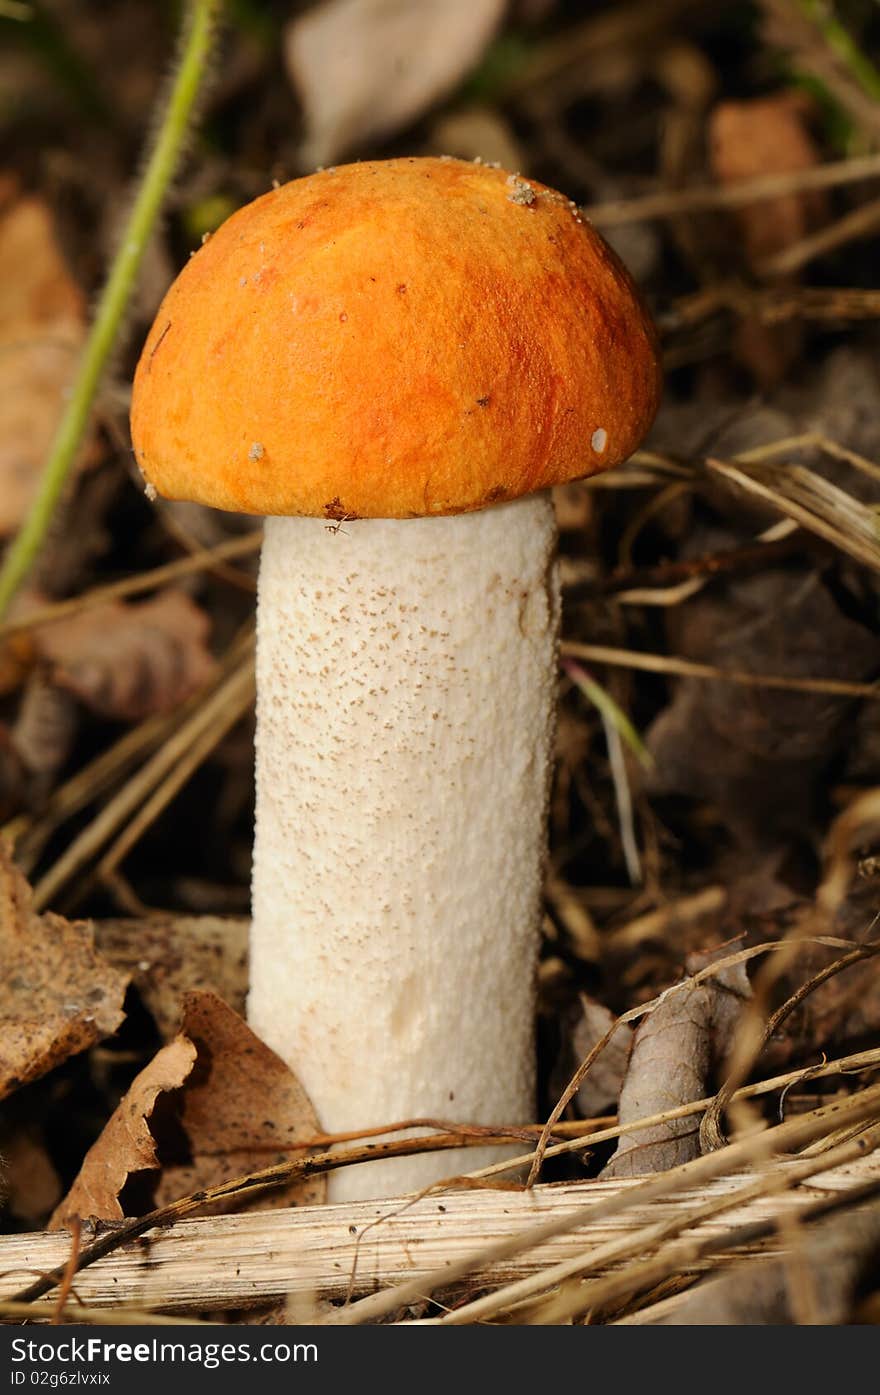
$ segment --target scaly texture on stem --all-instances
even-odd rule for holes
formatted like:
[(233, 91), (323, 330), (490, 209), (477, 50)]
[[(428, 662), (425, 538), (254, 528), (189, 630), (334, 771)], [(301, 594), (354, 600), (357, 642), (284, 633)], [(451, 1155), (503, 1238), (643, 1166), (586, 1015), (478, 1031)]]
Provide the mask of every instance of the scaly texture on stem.
[[(410, 1116), (447, 1115), (482, 1124), (530, 1120), (534, 1109), (534, 986), (555, 696), (558, 593), (554, 563), (555, 521), (549, 496), (542, 494), (477, 513), (433, 519), (347, 521), (338, 526), (313, 518), (268, 518), (260, 575), (258, 618), (257, 796), (249, 1014), (253, 1027), (299, 1074), (325, 1130), (337, 1132)], [(483, 1161), (469, 1153), (396, 1160), (334, 1174), (330, 1196), (336, 1200), (418, 1188)]]
[(223, 0), (192, 0), (189, 26), (156, 137), (127, 224), (100, 299), (71, 394), (55, 436), (34, 503), (0, 570), (0, 618), (5, 614), (14, 595), (29, 572), (45, 538), (86, 427), (91, 407), (125, 312), (145, 250), (168, 187), (174, 175), (207, 62), (215, 18)]

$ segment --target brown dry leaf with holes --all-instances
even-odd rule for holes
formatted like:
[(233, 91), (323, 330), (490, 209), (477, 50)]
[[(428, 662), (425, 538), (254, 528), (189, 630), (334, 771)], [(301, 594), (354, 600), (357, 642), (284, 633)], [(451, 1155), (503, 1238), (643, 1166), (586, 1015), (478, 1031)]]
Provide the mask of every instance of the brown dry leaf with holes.
[(22, 873), (15, 867), (6, 844), (0, 841), (0, 1018), (0, 1099), (116, 1031), (123, 1019), (122, 1004), (129, 976), (110, 965), (94, 948), (92, 927), (84, 922), (70, 922), (50, 912), (39, 916), (32, 909), (32, 892)]
[(148, 601), (136, 603), (110, 602), (34, 630), (34, 642), (42, 659), (51, 665), (54, 681), (99, 715), (114, 720), (134, 722), (174, 708), (206, 683), (214, 673), (215, 663), (205, 644), (210, 625), (207, 615), (181, 590), (167, 589)]
[(131, 973), (132, 982), (166, 1041), (175, 1035), (180, 1021), (180, 1004), (184, 994), (199, 989), (212, 990), (237, 1012), (243, 1015), (247, 991), (249, 919), (208, 915), (189, 916), (168, 914), (146, 918), (118, 918), (98, 921), (95, 928), (98, 946), (111, 962)]
[(49, 1229), (60, 1229), (76, 1217), (83, 1219), (119, 1220), (125, 1216), (118, 1198), (133, 1175), (156, 1170), (160, 1165), (151, 1123), (158, 1102), (181, 1088), (193, 1069), (197, 1054), (195, 1046), (184, 1035), (162, 1048), (136, 1078), (87, 1155), (72, 1187), (53, 1214)]
[[(744, 1001), (751, 995), (744, 963), (721, 970), (718, 975), (693, 986), (688, 985), (669, 993), (637, 1028), (620, 1097), (618, 1113), (621, 1127), (652, 1114), (664, 1112), (711, 1094), (713, 1074), (727, 1056)], [(602, 1173), (604, 1178), (623, 1178), (664, 1171), (699, 1156), (698, 1118), (687, 1117), (628, 1134), (622, 1132), (614, 1155)], [(730, 945), (688, 966), (691, 971), (730, 951)]]
[[(84, 297), (69, 275), (57, 245), (49, 209), (41, 199), (28, 195), (0, 207), (0, 448), (0, 538), (15, 532), (29, 507), (70, 387), (86, 328)], [(81, 454), (81, 460), (89, 454), (88, 444)]]
[[(190, 1193), (292, 1158), (298, 1141), (314, 1137), (321, 1129), (305, 1091), (288, 1067), (252, 1033), (245, 1022), (214, 993), (204, 991), (185, 994), (183, 1002), (183, 1023), (179, 1035), (139, 1074), (89, 1153), (69, 1194), (57, 1209), (52, 1223), (58, 1227), (73, 1215), (109, 1220), (122, 1218), (121, 1193), (129, 1185), (126, 1201), (129, 1213), (137, 1214)], [(316, 1178), (255, 1198), (258, 1208), (320, 1203), (325, 1197), (325, 1180)]]
[(327, 164), (354, 147), (361, 148), (404, 127), (455, 87), (480, 58), (497, 27), (505, 9), (504, 0), (390, 0), (327, 0), (291, 20), (284, 34), (284, 52), (287, 71), (303, 105), (307, 134), (304, 165)]

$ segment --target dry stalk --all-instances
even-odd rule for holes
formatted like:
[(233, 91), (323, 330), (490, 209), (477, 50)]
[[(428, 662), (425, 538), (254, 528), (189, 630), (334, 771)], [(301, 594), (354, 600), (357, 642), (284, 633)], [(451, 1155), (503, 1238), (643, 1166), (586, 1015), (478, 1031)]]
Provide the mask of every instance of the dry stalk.
[(866, 834), (873, 834), (880, 825), (880, 789), (874, 788), (866, 791), (854, 800), (835, 820), (830, 829), (826, 842), (827, 869), (817, 893), (817, 903), (822, 912), (829, 918), (835, 914), (845, 897), (856, 869), (853, 850)]
[[(763, 1170), (755, 1179), (720, 1195), (714, 1195), (696, 1205), (687, 1205), (656, 1225), (637, 1229), (621, 1238), (582, 1253), (453, 1310), (442, 1317), (429, 1320), (430, 1325), (462, 1325), (485, 1320), (511, 1310), (516, 1305), (535, 1298), (575, 1277), (582, 1278), (592, 1272), (633, 1261), (637, 1272), (642, 1269), (641, 1258), (677, 1236), (731, 1210), (747, 1208), (751, 1202), (781, 1194), (815, 1175), (863, 1159), (880, 1146), (880, 1126), (819, 1156)], [(561, 1321), (597, 1301), (583, 1303), (581, 1286), (567, 1289), (549, 1304), (541, 1321)], [(656, 1256), (667, 1267), (662, 1277), (675, 1273), (679, 1265), (668, 1254)], [(738, 1243), (734, 1236), (727, 1234), (724, 1243)], [(623, 1282), (633, 1280), (624, 1272), (617, 1277)]]
[(359, 1300), (336, 1315), (334, 1321), (353, 1326), (383, 1317), (416, 1300), (420, 1300), (467, 1277), (475, 1269), (526, 1251), (564, 1232), (592, 1225), (617, 1215), (633, 1205), (674, 1196), (750, 1166), (760, 1166), (779, 1153), (796, 1150), (842, 1124), (876, 1119), (880, 1108), (880, 1085), (783, 1123), (636, 1184), (622, 1192), (582, 1207), (563, 1219), (554, 1218), (509, 1236), (419, 1277)]
[(614, 929), (604, 932), (602, 938), (603, 945), (619, 950), (633, 948), (648, 940), (659, 939), (680, 928), (721, 912), (729, 899), (726, 890), (720, 886), (709, 886), (696, 893), (671, 901), (655, 910), (646, 913)]
[[(769, 941), (761, 945), (748, 947), (714, 961), (687, 978), (671, 985), (650, 1001), (635, 1006), (619, 1016), (594, 1046), (577, 1068), (557, 1101), (548, 1119), (532, 1160), (527, 1186), (536, 1181), (547, 1152), (552, 1132), (565, 1108), (577, 1092), (595, 1060), (611, 1039), (619, 1026), (635, 1021), (653, 1011), (660, 1003), (673, 994), (691, 991), (701, 983), (728, 968), (771, 953), (776, 959), (781, 951), (789, 952), (795, 942), (789, 938), (779, 941)], [(852, 949), (859, 948), (853, 942), (830, 936), (810, 935), (802, 933), (795, 943), (809, 942), (836, 948)]]
[[(202, 558), (211, 550), (188, 530), (170, 508), (157, 507), (156, 515), (161, 524), (176, 542), (192, 557)], [(210, 561), (205, 569), (209, 575), (253, 596), (257, 589), (257, 578), (252, 572), (242, 571), (222, 559)], [(257, 532), (262, 543), (263, 529), (258, 528)]]
[(743, 1032), (746, 1045), (741, 1045), (738, 1036), (727, 1078), (707, 1109), (700, 1124), (700, 1142), (702, 1151), (720, 1148), (726, 1141), (720, 1127), (721, 1118), (766, 1045), (774, 1036), (783, 1022), (812, 992), (837, 974), (880, 953), (880, 945), (864, 945), (839, 958), (819, 971), (803, 984), (760, 1026), (761, 1005), (766, 1000), (767, 990), (777, 977), (777, 965), (771, 960), (766, 977), (757, 984), (754, 997), (744, 1010), (756, 1019), (756, 1029)]
[(707, 578), (695, 577), (689, 580), (674, 586), (653, 588), (647, 587), (635, 587), (615, 594), (615, 600), (620, 604), (659, 607), (672, 607), (680, 605), (705, 588)]
[(34, 888), (34, 906), (37, 910), (45, 908), (65, 884), (82, 869), (124, 822), (186, 755), (191, 745), (216, 723), (231, 706), (237, 704), (241, 694), (253, 681), (252, 638), (245, 647), (244, 657), (238, 654), (238, 667), (207, 696), (202, 698), (195, 710), (150, 759), (104, 807), (70, 845)]
[[(832, 1061), (826, 1061), (747, 1085), (736, 1092), (735, 1099), (747, 1099), (764, 1095), (779, 1090), (786, 1091), (795, 1085), (833, 1074), (855, 1073), (880, 1067), (880, 1047)], [(710, 1095), (622, 1125), (618, 1122), (547, 1147), (542, 1157), (549, 1158), (572, 1152), (581, 1152), (593, 1146), (616, 1139), (624, 1132), (636, 1132), (701, 1113), (713, 1101)], [(521, 1169), (533, 1163), (535, 1154), (530, 1152), (465, 1175), (476, 1180), (486, 1180), (514, 1169)], [(557, 1135), (573, 1125), (560, 1120), (553, 1124), (553, 1134)], [(574, 1121), (575, 1126), (585, 1121)]]
[(797, 678), (775, 675), (758, 674), (724, 668), (676, 657), (564, 640), (560, 646), (561, 655), (648, 672), (721, 681), (754, 688), (769, 688), (859, 698), (880, 699), (880, 685), (821, 678)]
[[(368, 1319), (372, 1306), (394, 1311), (405, 1290), (415, 1296), (466, 1279), (469, 1291), (534, 1275), (539, 1279), (555, 1264), (595, 1257), (599, 1247), (643, 1245), (645, 1232), (669, 1224), (675, 1233), (693, 1222), (695, 1207), (707, 1207), (707, 1218), (697, 1235), (710, 1252), (723, 1244), (735, 1216), (711, 1219), (732, 1208), (734, 1195), (749, 1187), (756, 1193), (747, 1210), (736, 1212), (736, 1225), (778, 1226), (781, 1213), (800, 1212), (804, 1197), (786, 1179), (791, 1168), (803, 1172), (806, 1159), (775, 1162), (769, 1176), (698, 1178), (692, 1169), (650, 1179), (650, 1186), (631, 1180), (580, 1182), (516, 1192), (457, 1190), (387, 1200), (204, 1217), (156, 1227), (138, 1243), (105, 1247), (104, 1258), (78, 1273), (75, 1292), (82, 1303), (116, 1310), (119, 1304), (199, 1311), (244, 1306), (293, 1293), (344, 1298), (349, 1290), (372, 1295), (335, 1314), (344, 1323)], [(27, 1272), (44, 1275), (40, 1288), (69, 1265), (70, 1237), (60, 1232), (0, 1238), (0, 1295), (9, 1295)], [(864, 1180), (864, 1171), (842, 1167), (830, 1172), (831, 1154), (809, 1162), (813, 1200), (816, 1186), (850, 1200)], [(842, 1114), (796, 1121), (801, 1138), (823, 1133)], [(763, 1145), (790, 1146), (796, 1137), (788, 1123)], [(850, 1121), (868, 1104), (847, 1102)], [(729, 1158), (731, 1166), (748, 1151), (741, 1145)], [(111, 1239), (131, 1230), (128, 1224), (114, 1230)], [(387, 1284), (401, 1285), (377, 1294), (371, 1291)], [(718, 1167), (717, 1154), (700, 1163)], [(491, 1236), (493, 1256), (483, 1247)], [(877, 1090), (870, 1108), (877, 1110)]]
[(675, 218), (685, 213), (736, 208), (810, 190), (835, 187), (880, 178), (880, 154), (871, 154), (785, 174), (766, 175), (721, 186), (713, 184), (675, 190), (663, 190), (637, 197), (584, 206), (582, 211), (597, 227), (603, 228), (660, 218)]
[(229, 691), (229, 699), (225, 711), (219, 714), (215, 722), (200, 735), (140, 808), (97, 865), (96, 876), (103, 881), (113, 875), (145, 832), (155, 821), (204, 761), (251, 706), (255, 695), (255, 675), (249, 663), (242, 674), (242, 681)]
[(772, 257), (765, 259), (757, 269), (760, 275), (769, 276), (790, 274), (801, 269), (812, 260), (856, 239), (874, 235), (880, 227), (880, 200), (873, 200), (854, 209), (821, 230), (791, 244)]
[(667, 333), (695, 325), (720, 311), (728, 311), (769, 325), (795, 319), (834, 322), (877, 318), (880, 314), (880, 291), (874, 289), (776, 286), (757, 289), (739, 282), (731, 281), (714, 284), (679, 298), (672, 307), (659, 321), (661, 329)]
[[(456, 1129), (455, 1133), (363, 1144), (355, 1148), (317, 1153), (256, 1171), (184, 1197), (139, 1217), (130, 1219), (103, 1233), (79, 1250), (72, 1272), (79, 1274), (129, 1241), (137, 1239), (150, 1230), (166, 1226), (196, 1213), (206, 1206), (228, 1205), (233, 1208), (288, 1183), (319, 1175), (346, 1166), (427, 1152), (510, 1142), (509, 1137), (500, 1132), (493, 1134), (481, 1127), (467, 1135)], [(25, 1288), (10, 1295), (17, 1301), (29, 1302), (42, 1297), (64, 1279), (70, 1264), (70, 1256), (50, 1273), (41, 1267), (39, 1278)], [(448, 1185), (475, 1186), (465, 1178), (452, 1177)], [(514, 1138), (520, 1138), (522, 1130), (514, 1129)]]
[(601, 938), (592, 917), (567, 883), (554, 875), (549, 875), (545, 887), (545, 897), (562, 926), (578, 958), (587, 962), (598, 963), (601, 957)]
[[(194, 1317), (164, 1315), (127, 1306), (123, 1304), (117, 1308), (91, 1307), (77, 1301), (73, 1306), (69, 1304), (64, 1308), (63, 1321), (70, 1322), (117, 1326), (143, 1325), (162, 1326), (219, 1326)], [(57, 1301), (47, 1302), (24, 1303), (11, 1300), (0, 1300), (0, 1318), (21, 1319), (26, 1322), (44, 1319), (52, 1319), (58, 1311)]]
[[(696, 1265), (708, 1256), (760, 1242), (772, 1236), (780, 1227), (784, 1214), (778, 1211), (775, 1215), (740, 1226), (733, 1226), (725, 1235), (712, 1237), (683, 1237), (652, 1258), (584, 1284), (577, 1284), (549, 1301), (545, 1308), (534, 1315), (536, 1321), (559, 1323), (582, 1312), (626, 1299)], [(869, 1181), (853, 1187), (850, 1192), (806, 1204), (790, 1213), (801, 1225), (821, 1218), (842, 1206), (850, 1206), (875, 1196), (880, 1192), (880, 1178), (874, 1177)]]
[(209, 549), (202, 549), (194, 554), (132, 576), (94, 588), (80, 595), (42, 606), (0, 624), (0, 640), (12, 634), (50, 624), (112, 601), (154, 590), (182, 577), (213, 569), (221, 562), (250, 555), (259, 550), (262, 542), (262, 530), (245, 536), (228, 540)]
[(776, 1026), (811, 992), (829, 977), (860, 960), (880, 953), (880, 944), (852, 945), (847, 954), (822, 970), (799, 989), (765, 1024), (764, 1019), (773, 989), (803, 943), (815, 940), (815, 925), (830, 924), (845, 895), (854, 869), (851, 851), (854, 839), (867, 823), (875, 822), (880, 812), (880, 790), (867, 792), (833, 822), (827, 838), (827, 868), (816, 894), (816, 908), (797, 920), (756, 977), (752, 999), (743, 1007), (728, 1064), (728, 1078), (701, 1124), (701, 1143), (704, 1148), (721, 1146), (720, 1117), (725, 1107), (730, 1106), (734, 1122), (742, 1129), (748, 1129), (752, 1122), (747, 1107), (741, 1104), (732, 1108), (737, 1089), (747, 1077)]
[(880, 571), (880, 532), (875, 511), (823, 477), (799, 464), (774, 462), (748, 462), (742, 456), (735, 462), (707, 459), (707, 468), (744, 491), (769, 503), (808, 530), (875, 571)]
[(2, 833), (13, 840), (16, 852), (16, 860), (26, 874), (30, 872), (52, 833), (69, 817), (102, 795), (137, 757), (159, 744), (195, 705), (197, 699), (190, 699), (189, 703), (172, 712), (154, 715), (133, 728), (53, 791), (39, 817), (31, 821), (26, 816), (17, 816), (3, 828)]

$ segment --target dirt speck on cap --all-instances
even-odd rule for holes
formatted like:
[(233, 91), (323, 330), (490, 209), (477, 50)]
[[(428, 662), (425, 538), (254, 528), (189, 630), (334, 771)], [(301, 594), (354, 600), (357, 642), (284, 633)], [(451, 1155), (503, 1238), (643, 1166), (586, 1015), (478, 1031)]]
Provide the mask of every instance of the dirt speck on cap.
[(536, 200), (536, 192), (532, 186), (518, 174), (511, 174), (506, 182), (509, 191), (508, 197), (511, 202), (525, 206), (531, 206)]

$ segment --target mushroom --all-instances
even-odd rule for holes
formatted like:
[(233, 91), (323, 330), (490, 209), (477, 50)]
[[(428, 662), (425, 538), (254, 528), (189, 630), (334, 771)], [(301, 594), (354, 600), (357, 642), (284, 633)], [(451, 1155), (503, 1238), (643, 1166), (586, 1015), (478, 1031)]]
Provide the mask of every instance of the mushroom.
[[(164, 496), (267, 516), (258, 593), (256, 787), (248, 1019), (302, 1080), (326, 1131), (352, 1131), (417, 1117), (452, 1118), (488, 1125), (524, 1123), (535, 1111), (535, 979), (554, 720), (559, 602), (551, 486), (602, 470), (629, 457), (652, 421), (660, 392), (654, 333), (625, 269), (564, 195), (482, 163), (415, 157), (354, 164), (293, 181), (241, 208), (194, 255), (162, 302), (137, 368), (131, 430), (138, 463), (149, 484)], [(333, 1173), (332, 1199), (392, 1194), (497, 1158), (497, 1149), (388, 1160)]]

